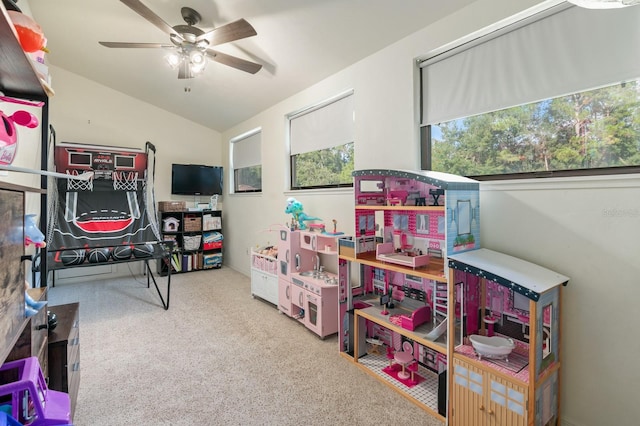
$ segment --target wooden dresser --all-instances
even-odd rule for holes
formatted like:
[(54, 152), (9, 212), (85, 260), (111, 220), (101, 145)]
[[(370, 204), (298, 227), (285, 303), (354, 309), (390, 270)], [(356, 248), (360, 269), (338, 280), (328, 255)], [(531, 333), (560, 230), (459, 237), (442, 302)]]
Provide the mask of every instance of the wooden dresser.
[(80, 356), (79, 323), (79, 303), (72, 303), (64, 305), (50, 306), (49, 310), (57, 315), (57, 325), (55, 329), (49, 332), (48, 344), (49, 362), (49, 388), (68, 393), (71, 401), (71, 416), (74, 416), (80, 380)]

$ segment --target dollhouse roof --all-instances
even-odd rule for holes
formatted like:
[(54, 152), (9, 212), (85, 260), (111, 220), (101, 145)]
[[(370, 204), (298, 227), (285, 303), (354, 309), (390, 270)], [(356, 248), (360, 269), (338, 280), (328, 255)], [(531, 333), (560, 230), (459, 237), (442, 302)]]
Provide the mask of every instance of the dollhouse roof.
[(570, 281), (568, 277), (533, 263), (515, 257), (491, 250), (482, 248), (477, 250), (473, 250), (458, 254), (450, 255), (448, 259), (449, 267), (471, 273), (477, 276), (483, 277), (513, 290), (537, 302), (540, 295), (552, 288), (561, 285), (565, 285)]
[(357, 170), (351, 173), (353, 177), (380, 176), (388, 176), (392, 177), (410, 179), (430, 184), (446, 190), (479, 190), (479, 182), (475, 180), (461, 176), (442, 172), (430, 171), (389, 170), (383, 169), (368, 169), (366, 170)]

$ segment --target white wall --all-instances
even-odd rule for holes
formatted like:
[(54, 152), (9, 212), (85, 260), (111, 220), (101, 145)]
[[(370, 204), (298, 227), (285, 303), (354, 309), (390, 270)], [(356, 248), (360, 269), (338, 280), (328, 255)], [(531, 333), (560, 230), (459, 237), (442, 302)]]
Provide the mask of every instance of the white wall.
[[(597, 426), (606, 424), (635, 425), (640, 415), (640, 405), (636, 403), (640, 388), (640, 374), (635, 357), (640, 347), (633, 327), (640, 319), (633, 302), (640, 300), (640, 286), (636, 285), (640, 275), (634, 242), (640, 235), (640, 180), (637, 175), (618, 179), (603, 179), (536, 181), (514, 185), (481, 184), (481, 219), (482, 245), (536, 262), (572, 278), (564, 293), (562, 396), (561, 414), (565, 425)], [(290, 219), (284, 213), (286, 198), (293, 195), (287, 191), (286, 114), (316, 103), (349, 89), (354, 88), (356, 116), (356, 168), (418, 169), (419, 149), (416, 104), (417, 95), (415, 58), (538, 4), (532, 0), (481, 0), (442, 21), (430, 26), (270, 108), (222, 134), (223, 157), (228, 160), (228, 140), (256, 127), (262, 127), (263, 189), (262, 195), (225, 195), (225, 264), (249, 275), (248, 247), (276, 242), (276, 234), (267, 231), (272, 224), (282, 224)], [(329, 220), (337, 218), (339, 229), (353, 235), (353, 192), (317, 192), (292, 193), (305, 205), (305, 212)]]
[[(171, 163), (190, 163), (219, 165), (223, 163), (221, 155), (220, 134), (217, 132), (84, 78), (58, 67), (50, 67), (53, 85), (57, 94), (50, 99), (50, 123), (55, 129), (58, 142), (71, 142), (143, 149), (147, 140), (156, 147), (155, 191), (156, 201), (171, 200), (184, 200), (192, 204), (195, 197), (175, 196), (170, 195)], [(87, 275), (92, 273), (126, 275), (130, 273), (131, 263), (111, 266), (102, 266), (64, 270), (59, 272), (60, 282), (88, 280)], [(139, 271), (139, 263), (134, 271)]]

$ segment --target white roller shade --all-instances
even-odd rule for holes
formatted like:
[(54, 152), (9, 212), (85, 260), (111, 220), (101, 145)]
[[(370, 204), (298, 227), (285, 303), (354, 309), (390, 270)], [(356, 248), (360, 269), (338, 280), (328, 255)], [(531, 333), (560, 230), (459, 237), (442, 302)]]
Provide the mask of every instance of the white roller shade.
[(423, 124), (435, 124), (455, 119), (498, 110), (635, 79), (640, 78), (640, 7), (609, 10), (592, 10), (576, 7), (570, 7), (549, 16), (530, 18), (526, 24), (513, 24), (515, 28), (495, 36), (487, 36), (478, 43), (456, 49), (424, 62), (422, 72)]
[(291, 155), (299, 154), (339, 146), (354, 141), (355, 137), (354, 120), (353, 95), (349, 95), (316, 109), (296, 115), (290, 119), (290, 133)]
[(232, 152), (233, 170), (253, 166), (261, 165), (261, 132), (259, 131), (246, 137), (235, 140), (232, 141)]

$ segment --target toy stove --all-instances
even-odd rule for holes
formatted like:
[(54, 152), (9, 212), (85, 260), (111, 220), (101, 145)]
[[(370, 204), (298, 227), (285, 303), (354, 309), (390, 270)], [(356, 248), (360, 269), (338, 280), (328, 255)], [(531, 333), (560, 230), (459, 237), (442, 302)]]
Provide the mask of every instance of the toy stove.
[(337, 319), (338, 303), (338, 275), (315, 271), (310, 271), (294, 275), (291, 281), (292, 285), (291, 292), (292, 313), (294, 318), (301, 322), (308, 328), (323, 338), (338, 331)]

